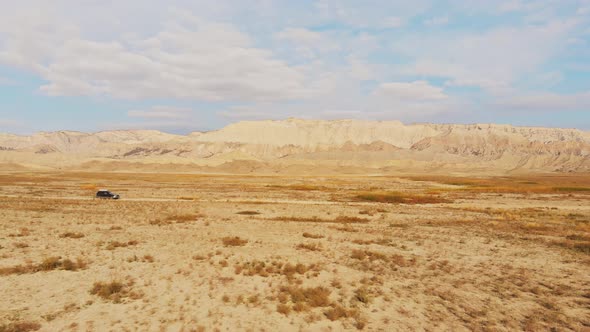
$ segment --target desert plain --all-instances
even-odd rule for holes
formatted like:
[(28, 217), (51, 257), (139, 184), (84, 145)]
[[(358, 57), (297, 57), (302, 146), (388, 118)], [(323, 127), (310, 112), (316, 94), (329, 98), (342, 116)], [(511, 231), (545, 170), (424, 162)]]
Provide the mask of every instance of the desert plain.
[[(0, 331), (328, 331), (351, 330), (384, 331), (545, 331), (588, 331), (590, 327), (590, 177), (587, 173), (490, 176), (394, 175), (311, 175), (196, 174), (167, 172), (111, 172), (3, 170), (0, 179)], [(93, 194), (103, 186), (121, 195), (121, 200), (98, 200)]]

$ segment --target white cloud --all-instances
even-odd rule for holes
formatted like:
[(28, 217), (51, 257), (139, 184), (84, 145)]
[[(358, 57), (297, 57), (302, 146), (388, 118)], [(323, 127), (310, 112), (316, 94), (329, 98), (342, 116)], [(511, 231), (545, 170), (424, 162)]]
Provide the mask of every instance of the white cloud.
[(520, 0), (509, 0), (511, 1), (506, 1), (501, 3), (498, 7), (501, 12), (512, 12), (522, 10), (524, 6)]
[(520, 95), (509, 97), (497, 102), (497, 106), (504, 108), (521, 110), (526, 111), (566, 111), (587, 110), (590, 106), (590, 91), (573, 94), (558, 94), (550, 92)]
[(426, 25), (432, 26), (439, 25), (437, 26), (444, 25), (445, 25), (449, 23), (449, 17), (447, 16), (442, 16), (440, 17), (433, 17), (424, 21), (425, 26)]
[(274, 34), (274, 38), (278, 41), (288, 43), (288, 45), (295, 49), (295, 50), (299, 56), (308, 59), (315, 58), (324, 53), (341, 50), (340, 49), (339, 45), (330, 38), (322, 33), (303, 28), (288, 28)]
[(276, 36), (279, 39), (292, 41), (301, 44), (316, 45), (322, 41), (322, 36), (320, 33), (303, 28), (287, 28), (277, 33)]
[(56, 21), (52, 26), (54, 31), (48, 31), (34, 21), (28, 28), (27, 22), (21, 24), (22, 28), (9, 32), (9, 42), (1, 49), (0, 62), (26, 67), (40, 74), (48, 83), (40, 88), (44, 93), (54, 96), (83, 95), (101, 95), (119, 98), (175, 98), (214, 101), (252, 101), (303, 98), (309, 93), (305, 76), (299, 70), (274, 57), (271, 51), (255, 47), (249, 37), (232, 25), (207, 22), (194, 18), (195, 23), (178, 20), (153, 36), (134, 40), (105, 41), (93, 41), (71, 33), (72, 29), (62, 28)]
[(392, 16), (393, 17), (388, 17), (383, 20), (380, 24), (381, 27), (388, 28), (398, 28), (403, 26), (406, 24), (406, 20), (404, 18), (400, 17), (396, 17)]
[(374, 91), (373, 95), (404, 101), (426, 101), (443, 100), (449, 97), (444, 93), (442, 88), (436, 87), (431, 85), (425, 81), (415, 81), (409, 83), (399, 82), (383, 83)]
[(409, 75), (432, 76), (448, 78), (457, 85), (474, 84), (495, 93), (522, 77), (535, 71), (549, 59), (565, 49), (568, 40), (564, 37), (576, 27), (576, 21), (555, 21), (549, 24), (537, 26), (495, 28), (483, 33), (473, 34), (462, 33), (458, 35), (450, 35), (442, 33), (420, 38), (413, 36), (401, 40), (393, 45), (394, 52), (416, 59), (413, 64), (400, 68), (400, 72)]
[(363, 1), (351, 0), (317, 0), (314, 5), (319, 11), (319, 15), (326, 20), (331, 21), (331, 20), (355, 27), (373, 27), (378, 26), (385, 27), (383, 24), (391, 23), (392, 13), (397, 17), (409, 19), (425, 11), (432, 6), (432, 0), (397, 1), (385, 0), (367, 0)]
[(189, 108), (185, 108), (166, 106), (154, 106), (146, 110), (131, 110), (126, 114), (130, 117), (139, 118), (166, 119), (185, 119), (190, 117), (193, 111)]
[[(247, 116), (265, 118), (292, 116), (322, 117), (397, 118), (416, 121), (426, 114), (447, 114), (467, 105), (473, 90), (468, 90), (459, 97), (453, 97), (456, 90), (447, 87), (478, 86), (485, 91), (472, 93), (479, 107), (489, 97), (506, 102), (527, 104), (541, 97), (525, 91), (546, 89), (559, 82), (567, 84), (569, 72), (558, 61), (549, 61), (564, 53), (571, 62), (570, 67), (588, 70), (584, 60), (584, 33), (588, 34), (586, 10), (588, 3), (577, 0), (535, 0), (477, 1), (447, 0), (441, 13), (431, 0), (400, 1), (384, 0), (315, 0), (313, 6), (303, 2), (266, 0), (251, 2), (192, 0), (150, 1), (148, 7), (143, 0), (109, 1), (106, 7), (102, 1), (22, 0), (5, 4), (0, 15), (0, 63), (26, 68), (46, 81), (41, 89), (48, 95), (77, 95), (149, 100), (174, 104), (174, 99), (221, 102), (218, 106), (236, 114), (231, 120)], [(159, 123), (192, 120), (190, 113), (159, 107), (138, 108), (128, 112), (130, 119), (151, 126)], [(439, 26), (428, 29), (414, 26), (398, 30), (408, 22), (434, 25), (476, 19), (481, 15), (501, 17), (509, 12), (507, 19), (489, 19), (475, 31)], [(438, 87), (428, 83), (434, 77), (446, 83)], [(549, 101), (561, 98), (543, 96)]]

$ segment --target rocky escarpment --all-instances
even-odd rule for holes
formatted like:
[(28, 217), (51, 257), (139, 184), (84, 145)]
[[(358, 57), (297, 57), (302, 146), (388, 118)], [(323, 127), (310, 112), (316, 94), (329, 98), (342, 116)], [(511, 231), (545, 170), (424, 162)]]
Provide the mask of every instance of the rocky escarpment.
[(151, 130), (129, 131), (107, 131), (95, 133), (86, 133), (67, 131), (43, 132), (28, 136), (0, 134), (0, 162), (13, 163), (26, 159), (28, 163), (63, 163), (70, 158), (78, 161), (96, 158), (103, 160), (127, 160), (135, 162), (189, 163), (218, 165), (237, 161), (262, 162), (266, 163), (321, 164), (378, 168), (396, 165), (410, 165), (426, 169), (431, 165), (467, 168), (485, 167), (506, 170), (524, 169), (565, 172), (590, 170), (590, 132), (573, 129), (545, 128), (489, 124), (456, 125), (452, 124), (421, 124), (405, 125), (397, 121), (369, 121), (349, 120), (327, 121), (290, 119), (282, 121), (248, 121), (232, 124), (219, 130), (208, 132), (196, 132), (185, 136), (168, 134)]

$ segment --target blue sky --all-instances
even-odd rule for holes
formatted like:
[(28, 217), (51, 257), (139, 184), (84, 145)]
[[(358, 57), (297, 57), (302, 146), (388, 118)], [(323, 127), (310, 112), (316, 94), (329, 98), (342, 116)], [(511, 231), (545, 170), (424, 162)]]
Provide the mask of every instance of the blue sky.
[(419, 122), (456, 123), (490, 122), (534, 126), (569, 127), (590, 130), (590, 0), (488, 1), (430, 0), (398, 1), (307, 0), (209, 1), (89, 0), (67, 1), (0, 0), (3, 9), (0, 15), (0, 131), (23, 134), (39, 131), (68, 130), (155, 129), (177, 133), (215, 129), (236, 121), (285, 118), (399, 120), (406, 123)]

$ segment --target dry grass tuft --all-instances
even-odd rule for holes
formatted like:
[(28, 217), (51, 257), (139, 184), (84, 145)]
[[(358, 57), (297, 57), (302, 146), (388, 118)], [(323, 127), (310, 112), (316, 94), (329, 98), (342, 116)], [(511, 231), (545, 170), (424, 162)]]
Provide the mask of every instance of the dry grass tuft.
[(441, 197), (437, 195), (421, 195), (405, 193), (395, 192), (370, 192), (366, 193), (361, 193), (354, 196), (354, 200), (361, 201), (385, 203), (410, 204), (429, 204), (448, 203), (452, 201)]
[(355, 289), (354, 298), (355, 300), (362, 303), (367, 304), (371, 302), (371, 298), (369, 293), (367, 289), (365, 288), (360, 288), (356, 290)]
[(388, 261), (388, 257), (384, 254), (376, 252), (365, 250), (355, 250), (357, 249), (353, 250), (351, 254), (351, 258), (359, 260), (363, 260), (368, 259), (366, 260), (372, 261), (377, 260)]
[(244, 211), (240, 211), (235, 214), (244, 215), (257, 215), (261, 214), (261, 213), (257, 211), (246, 210)]
[(356, 239), (352, 241), (353, 243), (361, 245), (368, 245), (375, 244), (385, 246), (391, 246), (393, 245), (392, 240), (383, 238), (382, 239), (368, 240)]
[[(580, 238), (577, 236), (573, 237), (569, 236), (564, 240), (550, 242), (553, 244), (559, 246), (585, 254), (590, 255), (590, 241), (588, 240), (574, 240)], [(582, 237), (584, 239), (587, 237)]]
[(354, 318), (359, 317), (359, 313), (358, 309), (349, 309), (345, 308), (338, 304), (334, 304), (332, 307), (324, 311), (324, 315), (330, 320), (332, 321), (349, 318)]
[(59, 269), (69, 271), (76, 271), (87, 267), (87, 263), (83, 259), (79, 258), (75, 262), (69, 259), (61, 259), (61, 257), (53, 256), (54, 257), (49, 257), (43, 260), (41, 263), (37, 264), (17, 265), (12, 267), (0, 268), (0, 275), (22, 274), (26, 274), (39, 272), (44, 271), (58, 270)]
[(325, 237), (325, 236), (317, 234), (307, 233), (309, 232), (305, 232), (301, 235), (306, 238), (316, 239), (320, 239)]
[(286, 276), (290, 281), (296, 275), (302, 275), (310, 271), (319, 271), (320, 267), (316, 264), (311, 264), (307, 265), (299, 263), (294, 265), (290, 263), (283, 264), (282, 262), (274, 261), (269, 263), (255, 260), (250, 262), (245, 262), (241, 264), (236, 264), (233, 271), (237, 274), (241, 274), (247, 276), (258, 276), (267, 277), (273, 275), (281, 275)]
[(299, 249), (311, 251), (322, 251), (323, 249), (321, 244), (319, 243), (301, 243), (296, 246), (297, 249)]
[(236, 236), (234, 237), (225, 237), (221, 239), (224, 246), (228, 247), (229, 246), (243, 246), (247, 244), (248, 242), (248, 240), (240, 238), (241, 237)]
[(203, 217), (203, 215), (201, 214), (182, 214), (178, 215), (172, 215), (167, 217), (166, 220), (171, 222), (174, 221), (177, 223), (184, 223), (188, 222), (195, 221), (198, 219)]
[(85, 235), (81, 233), (77, 232), (67, 232), (60, 234), (59, 238), (72, 238), (76, 239), (84, 237)]
[(310, 287), (306, 288), (289, 286), (285, 286), (280, 288), (280, 294), (286, 295), (290, 299), (293, 304), (297, 304), (304, 305), (310, 307), (326, 307), (330, 305), (330, 301), (329, 297), (331, 293), (329, 289), (320, 286), (316, 287)]
[(285, 221), (298, 222), (303, 222), (326, 223), (339, 223), (343, 224), (356, 223), (367, 223), (371, 221), (369, 219), (352, 216), (353, 217), (347, 216), (339, 216), (333, 219), (329, 219), (321, 218), (316, 216), (312, 217), (298, 217), (292, 216), (290, 217), (283, 216), (279, 217), (275, 217), (267, 220)]
[(117, 248), (121, 248), (130, 246), (134, 246), (138, 244), (139, 242), (135, 240), (130, 240), (132, 241), (125, 242), (113, 241), (109, 242), (109, 243), (106, 247), (107, 250), (113, 250)]
[(291, 307), (285, 304), (279, 303), (277, 306), (277, 312), (285, 315), (286, 317), (291, 311)]
[(90, 289), (90, 294), (98, 296), (106, 300), (109, 300), (115, 302), (120, 302), (121, 298), (125, 295), (125, 285), (118, 281), (114, 280), (110, 282), (95, 282), (91, 290)]

